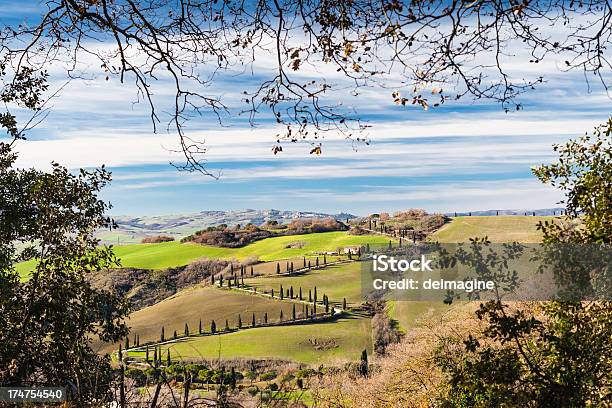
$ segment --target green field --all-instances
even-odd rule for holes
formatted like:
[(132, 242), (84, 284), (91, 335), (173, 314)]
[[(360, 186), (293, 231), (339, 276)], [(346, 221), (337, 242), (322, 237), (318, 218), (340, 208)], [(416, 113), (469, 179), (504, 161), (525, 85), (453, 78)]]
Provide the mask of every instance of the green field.
[(404, 332), (414, 327), (419, 325), (419, 320), (425, 317), (432, 317), (440, 314), (449, 309), (450, 307), (442, 302), (426, 301), (387, 301), (389, 317), (397, 321), (400, 327)]
[[(184, 290), (156, 304), (137, 311), (131, 314), (128, 323), (131, 328), (131, 333), (140, 335), (141, 342), (159, 340), (161, 327), (164, 326), (166, 337), (170, 338), (174, 330), (183, 335), (185, 322), (189, 325), (190, 333), (196, 333), (201, 318), (204, 331), (209, 332), (212, 319), (220, 330), (224, 328), (226, 318), (229, 322), (230, 327), (236, 328), (239, 313), (245, 326), (251, 325), (252, 313), (255, 313), (257, 322), (264, 320), (264, 313), (268, 313), (269, 322), (275, 322), (279, 320), (281, 308), (285, 317), (291, 316), (292, 310), (292, 303), (284, 301), (268, 299), (261, 296), (255, 296), (235, 291), (224, 290), (209, 286), (200, 286)], [(302, 309), (300, 305), (296, 305), (296, 309), (299, 315)]]
[(313, 290), (316, 285), (319, 298), (326, 294), (332, 303), (341, 304), (344, 297), (349, 303), (354, 305), (359, 304), (363, 301), (361, 294), (361, 262), (354, 262), (345, 264), (332, 265), (322, 269), (313, 270), (304, 275), (263, 278), (245, 279), (245, 284), (251, 285), (256, 287), (258, 291), (269, 291), (273, 289), (278, 292), (281, 283), (285, 289), (293, 286), (296, 295), (300, 286), (303, 293), (307, 300), (308, 294), (308, 289)]
[(544, 220), (551, 220), (555, 217), (509, 216), (463, 216), (453, 218), (452, 221), (444, 226), (430, 237), (430, 240), (448, 243), (468, 242), (470, 238), (487, 236), (491, 242), (501, 243), (510, 242), (536, 243), (541, 242), (542, 236), (541, 232), (536, 229), (537, 222)]
[[(348, 361), (357, 361), (364, 348), (371, 352), (372, 347), (370, 319), (350, 316), (333, 321), (313, 324), (254, 328), (222, 335), (194, 337), (184, 341), (162, 345), (162, 352), (165, 353), (165, 349), (170, 348), (171, 355), (174, 360), (182, 359), (195, 360), (206, 358), (262, 358), (289, 360), (310, 364), (338, 364)], [(144, 352), (130, 352), (131, 356), (143, 357)]]
[[(253, 258), (263, 261), (270, 261), (304, 256), (315, 252), (335, 250), (339, 247), (364, 244), (377, 245), (388, 243), (388, 238), (377, 236), (356, 236), (350, 235), (345, 232), (327, 232), (321, 233), (275, 237), (258, 241), (241, 248), (225, 248), (186, 243), (172, 242), (156, 244), (140, 244), (115, 247), (115, 252), (122, 262), (122, 266), (149, 269), (159, 269), (187, 264), (199, 258), (208, 257), (208, 258), (241, 259)], [(300, 243), (301, 248), (288, 248), (288, 246), (295, 243)]]
[[(276, 275), (277, 267), (277, 263), (280, 267), (281, 273), (286, 273), (288, 264), (294, 263), (294, 271), (304, 268), (304, 257), (295, 257), (293, 258), (264, 262), (252, 265), (253, 269), (255, 275)], [(327, 255), (325, 258), (329, 264), (330, 263), (342, 259), (346, 259), (346, 256)], [(323, 256), (311, 256), (306, 256), (306, 262), (310, 261), (313, 267), (316, 263), (316, 258), (318, 257), (321, 265), (323, 264)], [(247, 276), (249, 276), (251, 266), (247, 266), (246, 269)]]

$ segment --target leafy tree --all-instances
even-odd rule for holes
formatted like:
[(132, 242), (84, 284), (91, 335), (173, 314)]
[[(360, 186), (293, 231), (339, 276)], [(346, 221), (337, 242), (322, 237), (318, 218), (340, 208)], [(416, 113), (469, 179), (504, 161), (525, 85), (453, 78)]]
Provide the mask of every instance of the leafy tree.
[[(537, 64), (543, 61), (564, 61), (565, 70), (580, 70), (597, 77), (608, 87), (610, 65), (605, 55), (610, 45), (609, 26), (612, 11), (607, 0), (573, 1), (514, 1), (482, 0), (478, 2), (437, 0), (413, 2), (392, 1), (376, 2), (357, 1), (343, 2), (291, 0), (268, 2), (239, 2), (196, 0), (188, 2), (126, 0), (81, 2), (52, 0), (41, 5), (39, 16), (32, 17), (27, 24), (10, 19), (0, 25), (0, 41), (4, 64), (16, 66), (14, 77), (45, 78), (50, 65), (70, 75), (75, 66), (90, 66), (86, 74), (102, 74), (135, 84), (136, 89), (150, 107), (154, 128), (161, 119), (160, 112), (170, 111), (169, 124), (178, 133), (185, 158), (182, 168), (206, 172), (201, 159), (206, 147), (185, 134), (184, 121), (193, 112), (209, 112), (223, 119), (237, 95), (230, 92), (221, 97), (206, 90), (220, 73), (232, 72), (235, 67), (257, 64), (263, 58), (274, 55), (271, 69), (253, 89), (242, 90), (240, 98), (251, 119), (272, 116), (284, 131), (273, 151), (282, 152), (282, 143), (303, 140), (313, 143), (312, 154), (321, 154), (321, 132), (340, 131), (352, 142), (368, 142), (363, 134), (368, 127), (351, 109), (335, 104), (337, 94), (345, 88), (344, 80), (353, 81), (356, 95), (365, 87), (388, 88), (390, 81), (398, 86), (389, 97), (389, 104), (412, 105), (434, 109), (451, 99), (488, 99), (498, 102), (504, 110), (522, 109), (517, 96), (545, 82), (538, 70), (525, 76), (512, 75), (509, 58), (499, 58), (515, 47), (525, 49), (528, 63)], [(171, 107), (161, 107), (154, 95), (161, 78), (171, 77), (174, 89)], [(311, 76), (313, 81), (304, 82), (305, 68), (323, 62), (339, 74), (338, 80)], [(9, 130), (16, 133), (15, 118), (7, 112), (5, 121)], [(8, 82), (13, 95), (21, 92), (11, 78)], [(555, 35), (542, 35), (543, 30), (555, 26)], [(99, 42), (109, 40), (105, 47), (97, 47)]]
[[(453, 339), (443, 341), (437, 352), (437, 363), (448, 376), (448, 389), (441, 399), (442, 406), (480, 407), (485, 406), (523, 406), (558, 407), (607, 406), (611, 396), (609, 386), (612, 380), (612, 303), (607, 296), (602, 300), (559, 300), (547, 302), (540, 306), (541, 317), (521, 308), (512, 311), (500, 301), (491, 301), (481, 304), (476, 316), (488, 324), (482, 339), (471, 337), (464, 339), (462, 354), (452, 357)], [(543, 222), (538, 226), (543, 232), (545, 249), (561, 244), (578, 244), (597, 245), (605, 249), (612, 237), (611, 191), (612, 179), (611, 119), (604, 125), (597, 128), (594, 133), (555, 147), (559, 155), (559, 162), (534, 168), (534, 174), (542, 181), (562, 189), (566, 195), (566, 216), (551, 222)], [(544, 258), (557, 268), (564, 268), (555, 258)]]
[[(91, 171), (82, 170), (74, 174), (54, 162), (49, 172), (15, 168), (16, 153), (12, 151), (12, 145), (0, 141), (0, 328), (0, 382), (6, 385), (18, 385), (32, 382), (42, 385), (66, 386), (80, 404), (86, 405), (93, 400), (107, 397), (112, 379), (112, 373), (109, 356), (98, 355), (91, 347), (92, 339), (112, 343), (128, 337), (128, 329), (123, 320), (129, 311), (128, 304), (115, 293), (93, 287), (87, 278), (91, 272), (118, 265), (111, 248), (98, 245), (99, 241), (93, 235), (98, 228), (110, 228), (114, 223), (104, 214), (110, 206), (97, 198), (97, 193), (111, 180), (110, 175), (104, 168)], [(25, 280), (20, 280), (14, 264), (31, 259), (36, 263)], [(37, 99), (37, 89), (25, 86), (22, 97)], [(2, 116), (0, 126), (7, 128), (6, 116)], [(20, 245), (23, 250), (17, 251), (16, 245)]]

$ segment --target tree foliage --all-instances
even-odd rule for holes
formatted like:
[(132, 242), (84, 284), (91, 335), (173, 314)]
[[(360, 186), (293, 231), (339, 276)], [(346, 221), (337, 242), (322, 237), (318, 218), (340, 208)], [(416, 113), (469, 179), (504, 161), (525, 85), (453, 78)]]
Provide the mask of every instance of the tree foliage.
[[(8, 144), (0, 142), (0, 328), (0, 383), (7, 385), (36, 384), (65, 387), (83, 401), (106, 397), (112, 377), (109, 356), (99, 356), (92, 348), (92, 341), (117, 342), (129, 333), (123, 320), (129, 308), (122, 298), (113, 293), (94, 288), (88, 280), (88, 273), (116, 265), (116, 261), (111, 248), (103, 246), (92, 235), (97, 228), (107, 228), (113, 223), (104, 214), (109, 206), (98, 198), (97, 194), (110, 180), (110, 174), (103, 169), (72, 174), (56, 163), (50, 172), (14, 168), (16, 156)], [(38, 261), (30, 277), (22, 281), (15, 269), (15, 263), (31, 259)]]
[[(210, 112), (221, 121), (236, 112), (246, 116), (252, 124), (262, 117), (277, 122), (279, 128), (274, 153), (282, 151), (282, 142), (309, 141), (312, 154), (321, 154), (321, 140), (327, 132), (339, 133), (355, 142), (367, 142), (363, 132), (369, 125), (348, 105), (337, 101), (338, 90), (357, 97), (375, 87), (386, 91), (390, 102), (401, 106), (436, 107), (450, 100), (468, 98), (497, 100), (507, 111), (522, 108), (516, 96), (545, 81), (536, 70), (532, 76), (516, 77), (510, 68), (517, 58), (536, 64), (554, 59), (562, 62), (562, 70), (579, 69), (600, 81), (607, 90), (611, 64), (604, 51), (610, 46), (612, 9), (608, 0), (567, 1), (445, 0), (358, 0), (344, 1), (310, 0), (241, 1), (229, 0), (101, 0), (97, 1), (49, 0), (41, 6), (39, 18), (0, 27), (0, 66), (18, 80), (9, 82), (8, 88), (19, 94), (21, 82), (41, 83), (26, 90), (41, 89), (49, 64), (61, 65), (69, 76), (82, 78), (100, 74), (136, 84), (138, 99), (148, 104), (155, 129), (163, 119), (162, 111), (170, 112), (169, 127), (177, 131), (185, 161), (178, 167), (206, 172), (202, 158), (206, 146), (184, 132), (185, 120)], [(242, 90), (240, 95), (215, 92), (210, 86), (220, 76), (262, 68), (268, 68), (253, 87)], [(156, 82), (168, 78), (175, 90), (169, 107), (154, 98)], [(23, 100), (37, 103), (40, 96), (36, 91)], [(15, 118), (7, 113), (7, 123)], [(242, 106), (231, 105), (238, 99)]]
[[(436, 355), (437, 362), (447, 376), (448, 386), (440, 401), (442, 406), (480, 407), (499, 406), (567, 407), (606, 406), (612, 401), (612, 307), (610, 285), (604, 285), (593, 300), (582, 298), (545, 302), (535, 307), (519, 306), (513, 310), (498, 300), (482, 303), (476, 316), (486, 324), (482, 338), (470, 335), (459, 344), (456, 339), (448, 338), (441, 343)], [(612, 158), (610, 146), (611, 121), (597, 128), (592, 136), (587, 135), (554, 148), (560, 155), (558, 163), (537, 167), (534, 172), (542, 181), (561, 188), (566, 194), (567, 215), (555, 222), (543, 222), (540, 226), (544, 233), (544, 260), (556, 270), (562, 270), (555, 277), (580, 288), (579, 295), (593, 295), (582, 287), (589, 277), (576, 274), (571, 255), (559, 258), (558, 244), (589, 244), (578, 249), (581, 257), (590, 258), (591, 252), (585, 249), (594, 246), (608, 251), (602, 267), (599, 262), (588, 262), (589, 273), (609, 273), (609, 246), (612, 233), (610, 197), (612, 178)], [(485, 258), (479, 257), (480, 252), (470, 253), (464, 251), (464, 261), (478, 261), (473, 267), (484, 263), (484, 259), (501, 261), (491, 254)], [(474, 240), (471, 247), (486, 245), (484, 241)], [(502, 262), (497, 270), (501, 273), (509, 267)], [(573, 273), (571, 277), (566, 276), (565, 269)]]

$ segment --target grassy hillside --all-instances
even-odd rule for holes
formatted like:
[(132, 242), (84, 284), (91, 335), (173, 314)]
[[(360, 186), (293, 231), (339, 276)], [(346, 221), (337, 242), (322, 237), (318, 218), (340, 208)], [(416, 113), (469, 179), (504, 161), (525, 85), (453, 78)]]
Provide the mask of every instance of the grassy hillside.
[[(128, 323), (132, 328), (131, 333), (140, 335), (141, 342), (159, 340), (161, 327), (164, 326), (166, 337), (169, 339), (175, 329), (181, 335), (184, 331), (185, 322), (189, 325), (190, 333), (197, 333), (199, 321), (201, 318), (204, 331), (209, 331), (211, 321), (215, 320), (218, 328), (222, 329), (228, 319), (230, 327), (237, 327), (238, 314), (240, 314), (244, 325), (251, 325), (252, 313), (255, 313), (257, 321), (263, 321), (264, 313), (268, 313), (270, 323), (278, 321), (281, 308), (286, 318), (292, 315), (292, 303), (274, 300), (233, 291), (224, 290), (212, 287), (204, 287), (200, 286), (184, 290), (175, 295), (156, 304), (137, 311), (131, 314)], [(297, 306), (297, 312), (301, 313), (301, 307)]]
[[(140, 244), (115, 247), (115, 252), (122, 262), (122, 266), (150, 269), (159, 269), (187, 264), (196, 259), (204, 257), (229, 259), (231, 258), (244, 259), (252, 257), (264, 261), (268, 261), (305, 256), (318, 251), (333, 250), (345, 246), (365, 244), (380, 245), (388, 242), (388, 238), (379, 236), (357, 236), (349, 235), (345, 232), (329, 232), (323, 233), (276, 237), (258, 241), (241, 248), (222, 248), (195, 244), (174, 242), (155, 244)], [(291, 244), (299, 243), (300, 247), (288, 248)]]
[(321, 299), (324, 293), (328, 295), (330, 302), (340, 304), (345, 296), (348, 302), (354, 304), (358, 304), (362, 302), (361, 289), (361, 280), (360, 273), (362, 264), (359, 262), (344, 264), (332, 265), (324, 269), (315, 270), (303, 275), (263, 278), (245, 279), (245, 283), (256, 287), (258, 291), (275, 289), (273, 290), (278, 291), (281, 283), (285, 289), (293, 285), (295, 293), (302, 287), (303, 295), (307, 298), (309, 289), (313, 290), (316, 285), (318, 295)]
[(552, 219), (555, 217), (509, 216), (463, 216), (454, 218), (451, 222), (444, 226), (430, 237), (431, 240), (447, 243), (468, 242), (469, 238), (488, 236), (490, 241), (499, 243), (516, 241), (526, 243), (534, 243), (541, 242), (542, 235), (536, 228), (537, 222), (548, 219)]
[[(188, 340), (162, 345), (162, 353), (169, 347), (173, 359), (177, 360), (183, 358), (193, 360), (204, 358), (265, 358), (290, 360), (310, 364), (330, 364), (358, 360), (363, 348), (371, 352), (372, 345), (370, 319), (350, 316), (334, 321), (314, 324), (255, 328), (222, 335), (212, 336), (193, 337)], [(130, 352), (130, 355), (143, 357), (144, 352)]]
[(426, 301), (387, 301), (389, 316), (398, 322), (399, 326), (404, 332), (419, 325), (419, 320), (426, 317), (437, 316), (450, 309), (450, 306), (446, 305), (442, 302)]

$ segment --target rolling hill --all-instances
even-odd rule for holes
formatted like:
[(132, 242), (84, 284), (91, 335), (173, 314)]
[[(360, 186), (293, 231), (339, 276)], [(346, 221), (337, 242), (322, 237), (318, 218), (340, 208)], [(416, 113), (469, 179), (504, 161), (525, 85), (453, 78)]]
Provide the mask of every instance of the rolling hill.
[(541, 242), (542, 237), (541, 232), (537, 230), (537, 223), (543, 220), (551, 220), (555, 217), (545, 216), (459, 216), (452, 219), (452, 221), (444, 226), (430, 237), (430, 240), (446, 243), (451, 243), (468, 242), (469, 238), (487, 236), (491, 242), (499, 243), (516, 241), (526, 243), (536, 243)]

